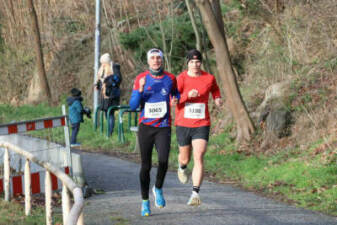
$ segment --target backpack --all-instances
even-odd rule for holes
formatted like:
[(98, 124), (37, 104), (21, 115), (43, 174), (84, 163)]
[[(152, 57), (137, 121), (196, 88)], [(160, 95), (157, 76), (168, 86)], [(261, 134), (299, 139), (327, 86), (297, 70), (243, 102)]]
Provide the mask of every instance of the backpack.
[(120, 71), (120, 65), (118, 64), (113, 64), (113, 68), (114, 74), (111, 75), (105, 78), (103, 83), (105, 84), (105, 95), (110, 99), (115, 99), (120, 97), (120, 89), (119, 87), (121, 83), (122, 79), (122, 77)]

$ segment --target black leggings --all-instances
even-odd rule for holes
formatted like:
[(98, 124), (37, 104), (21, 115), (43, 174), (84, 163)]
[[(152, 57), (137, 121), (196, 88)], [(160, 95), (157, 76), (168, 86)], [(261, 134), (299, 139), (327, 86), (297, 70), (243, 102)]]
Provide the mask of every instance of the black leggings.
[(158, 154), (158, 167), (155, 186), (158, 188), (162, 188), (167, 170), (168, 166), (168, 161), (170, 148), (171, 136), (171, 127), (154, 127), (145, 125), (141, 123), (139, 126), (138, 134), (141, 157), (141, 164), (140, 175), (141, 191), (142, 199), (149, 199), (150, 172), (152, 165), (152, 151), (154, 144)]

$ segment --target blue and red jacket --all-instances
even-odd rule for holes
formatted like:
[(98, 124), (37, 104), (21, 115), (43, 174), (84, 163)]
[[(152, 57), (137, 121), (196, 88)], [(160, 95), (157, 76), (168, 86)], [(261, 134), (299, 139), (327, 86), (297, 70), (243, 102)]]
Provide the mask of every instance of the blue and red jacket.
[[(157, 76), (152, 75), (149, 71), (145, 71), (137, 76), (134, 83), (133, 89), (129, 103), (131, 110), (136, 110), (140, 105), (141, 113), (139, 119), (139, 123), (155, 127), (167, 127), (171, 126), (170, 101), (171, 97), (176, 96), (174, 97), (179, 98), (179, 94), (177, 90), (177, 82), (175, 76), (165, 71), (164, 70), (163, 75)], [(166, 102), (167, 113), (160, 118), (146, 118), (145, 115), (144, 108), (146, 103), (158, 103), (161, 102)], [(145, 83), (144, 90), (141, 94), (139, 91), (139, 80), (145, 76)]]

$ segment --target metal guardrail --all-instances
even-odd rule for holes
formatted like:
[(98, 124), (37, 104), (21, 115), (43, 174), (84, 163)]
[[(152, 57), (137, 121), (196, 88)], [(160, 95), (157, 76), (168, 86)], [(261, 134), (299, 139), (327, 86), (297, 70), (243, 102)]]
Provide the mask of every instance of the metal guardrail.
[[(46, 209), (46, 225), (52, 225), (52, 212), (51, 208), (52, 198), (52, 190), (51, 173), (61, 180), (62, 184), (62, 202), (63, 220), (63, 224), (68, 225), (83, 225), (83, 211), (84, 201), (83, 194), (81, 188), (77, 186), (73, 180), (66, 174), (58, 168), (51, 164), (40, 160), (31, 153), (17, 146), (5, 142), (1, 142), (0, 147), (5, 148), (4, 161), (4, 196), (6, 201), (10, 201), (10, 169), (9, 150), (21, 155), (26, 158), (25, 168), (24, 172), (25, 186), (25, 214), (30, 216), (31, 212), (31, 184), (30, 165), (30, 161), (33, 162), (46, 169), (45, 183), (46, 191), (45, 189)], [(74, 204), (70, 210), (71, 203), (70, 198), (69, 191), (71, 191), (73, 195), (74, 199)]]
[(118, 138), (119, 142), (124, 143), (125, 143), (125, 138), (123, 124), (123, 114), (127, 112), (129, 113), (128, 116), (128, 131), (130, 131), (131, 125), (131, 121), (132, 117), (131, 113), (135, 113), (134, 120), (134, 126), (137, 126), (138, 122), (138, 112), (140, 112), (140, 110), (139, 108), (135, 110), (131, 110), (129, 106), (128, 108), (121, 109), (119, 112), (118, 121), (119, 122), (118, 129)]
[[(99, 126), (100, 128), (100, 132), (103, 133), (104, 129), (104, 112), (105, 111), (101, 110), (101, 106), (100, 105), (96, 108), (95, 112), (94, 121), (94, 130), (97, 130), (98, 124), (98, 113), (100, 113), (100, 122)], [(112, 106), (108, 108), (107, 113), (107, 120), (108, 122), (110, 118), (110, 114), (111, 110), (117, 110), (125, 108), (126, 108), (130, 107), (126, 105), (120, 105), (116, 106)], [(106, 131), (106, 136), (109, 137), (109, 126), (107, 126)]]
[[(129, 106), (125, 105), (120, 105), (118, 106), (112, 106), (108, 108), (107, 115), (107, 121), (111, 120), (110, 119), (110, 114), (111, 110), (115, 110), (120, 109), (118, 110), (129, 108)], [(108, 125), (107, 127), (107, 130), (106, 130), (108, 138), (110, 136), (109, 127)]]
[[(140, 109), (135, 110), (131, 110), (129, 106), (127, 105), (120, 105), (118, 106), (112, 106), (108, 108), (107, 115), (107, 120), (108, 122), (110, 118), (110, 114), (111, 110), (119, 110), (118, 119), (118, 140), (123, 143), (125, 142), (125, 137), (123, 127), (123, 120), (120, 118), (123, 118), (123, 114), (128, 111), (128, 130), (131, 127), (132, 113), (135, 113), (134, 119), (134, 123), (136, 127), (137, 126), (138, 120), (138, 112), (140, 112)], [(99, 105), (96, 109), (94, 119), (94, 130), (97, 130), (98, 126), (98, 113), (100, 116), (100, 122), (99, 126), (100, 128), (100, 132), (103, 133), (104, 131), (104, 111), (101, 110)], [(106, 132), (106, 136), (109, 137), (109, 127), (107, 124)]]

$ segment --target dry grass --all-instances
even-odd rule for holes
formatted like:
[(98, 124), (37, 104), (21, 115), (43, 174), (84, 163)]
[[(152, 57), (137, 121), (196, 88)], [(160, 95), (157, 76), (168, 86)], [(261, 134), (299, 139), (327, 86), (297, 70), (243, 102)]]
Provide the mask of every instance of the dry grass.
[[(290, 80), (294, 82), (293, 99), (290, 106), (294, 111), (296, 122), (292, 129), (292, 136), (286, 140), (282, 140), (280, 146), (285, 146), (287, 142), (303, 144), (309, 143), (320, 138), (329, 137), (329, 132), (335, 125), (336, 112), (335, 105), (337, 92), (336, 88), (337, 60), (336, 56), (337, 48), (337, 4), (335, 0), (323, 0), (319, 1), (284, 1), (285, 8), (277, 14), (272, 14), (271, 21), (267, 22), (264, 18), (246, 16), (239, 21), (240, 17), (237, 9), (225, 15), (225, 20), (239, 27), (232, 51), (233, 58), (240, 59), (244, 72), (241, 76), (240, 87), (245, 101), (250, 111), (254, 111), (262, 101), (266, 88), (275, 83), (286, 80)], [(47, 69), (54, 97), (58, 99), (63, 93), (67, 93), (71, 86), (76, 86), (81, 88), (89, 101), (91, 100), (93, 77), (92, 61), (93, 57), (93, 36), (87, 33), (92, 33), (94, 24), (94, 3), (90, 1), (79, 1), (75, 2), (63, 1), (36, 1), (36, 6), (40, 21)], [(26, 90), (33, 72), (34, 56), (29, 50), (31, 46), (26, 40), (29, 36), (24, 6), (20, 3), (14, 8), (13, 13), (17, 18), (13, 24), (10, 12), (4, 8), (0, 9), (4, 16), (3, 33), (6, 43), (18, 48), (13, 52), (8, 51), (4, 56), (0, 69), (1, 90), (9, 94), (0, 96), (0, 101), (9, 101), (14, 97), (21, 99), (26, 95)], [(103, 22), (103, 35), (110, 38), (107, 27), (113, 26), (118, 18), (126, 18), (127, 12), (131, 15), (135, 13), (135, 6), (133, 1), (110, 1), (104, 1), (102, 18)], [(220, 114), (213, 112), (226, 118), (223, 123), (218, 123), (215, 129), (217, 134), (232, 121), (225, 111)], [(133, 77), (125, 77), (122, 87), (124, 94), (130, 90)], [(122, 68), (124, 76), (131, 71), (130, 67), (125, 67), (125, 58), (121, 57), (116, 59), (122, 63)], [(102, 43), (102, 51), (111, 51), (111, 41), (106, 38)], [(135, 0), (136, 6), (142, 13), (151, 9), (145, 5)], [(276, 34), (274, 26), (281, 32)], [(285, 40), (280, 45), (278, 39)], [(149, 24), (152, 19), (145, 19)], [(9, 5), (11, 1), (5, 0)]]
[[(246, 44), (236, 41), (236, 49), (240, 49), (239, 53), (232, 52), (232, 54), (244, 54), (245, 61), (243, 65), (245, 73), (240, 75), (244, 79), (239, 83), (245, 101), (250, 111), (254, 111), (262, 101), (266, 88), (275, 83), (290, 79), (293, 84), (289, 109), (293, 111), (294, 121), (290, 137), (284, 138), (273, 144), (273, 150), (299, 146), (303, 149), (307, 149), (315, 142), (322, 140), (322, 144), (328, 153), (336, 149), (337, 111), (336, 107), (337, 85), (337, 60), (336, 56), (337, 48), (337, 2), (333, 0), (324, 0), (322, 1), (312, 1), (302, 2), (286, 1), (284, 10), (278, 15), (273, 14), (273, 19), (279, 21), (278, 28), (284, 42), (280, 44), (274, 30), (268, 22), (264, 23), (264, 18), (244, 19), (240, 31), (241, 37), (248, 37), (250, 43)], [(256, 143), (252, 144), (258, 149), (261, 139), (257, 138)]]

